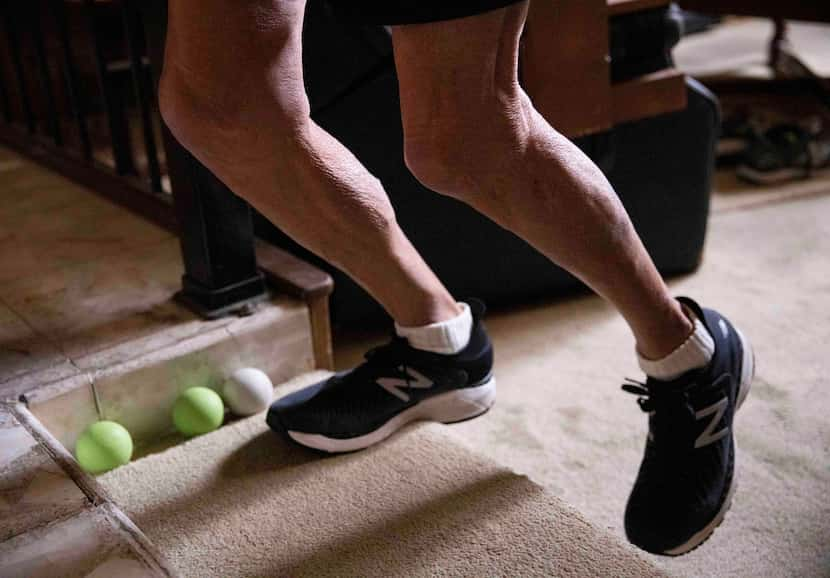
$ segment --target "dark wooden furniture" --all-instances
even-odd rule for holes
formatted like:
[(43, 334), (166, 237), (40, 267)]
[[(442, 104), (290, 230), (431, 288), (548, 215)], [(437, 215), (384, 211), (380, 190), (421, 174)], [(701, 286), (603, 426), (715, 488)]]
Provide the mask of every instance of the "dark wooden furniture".
[(668, 67), (616, 83), (612, 83), (609, 53), (609, 18), (664, 8), (670, 3), (666, 0), (531, 0), (525, 33), (523, 39), (521, 73), (522, 82), (535, 105), (551, 124), (568, 136), (576, 137), (608, 130), (617, 124), (633, 121), (683, 109), (687, 103), (684, 76), (675, 69)]
[[(826, 106), (830, 108), (830, 79), (821, 76), (807, 66), (795, 55), (785, 50), (785, 41), (787, 33), (787, 20), (800, 20), (820, 22), (830, 22), (830, 2), (822, 0), (680, 0), (680, 5), (685, 9), (714, 14), (752, 16), (772, 19), (774, 23), (774, 33), (769, 42), (768, 55), (768, 65), (774, 71), (786, 70), (785, 74), (778, 76), (765, 84), (773, 84), (790, 91), (797, 92), (807, 90), (813, 92)], [(751, 84), (753, 89), (758, 90), (756, 84), (741, 80), (734, 84), (725, 79), (719, 79), (717, 83), (718, 90), (740, 92), (744, 83)]]
[(824, 0), (680, 0), (679, 4), (685, 9), (714, 14), (726, 14), (756, 16), (777, 19), (803, 20), (825, 22), (830, 22), (830, 4)]

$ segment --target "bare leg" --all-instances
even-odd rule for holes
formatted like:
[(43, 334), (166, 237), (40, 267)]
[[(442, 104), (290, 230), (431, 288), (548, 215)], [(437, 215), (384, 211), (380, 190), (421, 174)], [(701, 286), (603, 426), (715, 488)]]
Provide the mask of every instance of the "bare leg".
[(517, 80), (518, 43), (526, 12), (526, 3), (472, 17), (438, 23), (393, 27), (393, 40), (400, 87), (407, 163), (415, 175), (433, 190), (463, 200), (501, 225), (524, 238), (554, 262), (567, 269), (616, 306), (633, 330), (641, 355), (658, 359), (679, 346), (693, 329), (678, 303), (672, 298), (644, 248), (622, 206), (603, 174), (581, 151), (551, 127), (533, 107)]
[(349, 274), (373, 295), (402, 326), (423, 325), (456, 316), (462, 311), (398, 227), (392, 207), (380, 183), (341, 144), (311, 121), (303, 83), (301, 60), (301, 30), (305, 2), (285, 0), (170, 0), (167, 44), (159, 98), (163, 117), (179, 141), (235, 192), (243, 197), (294, 239)]

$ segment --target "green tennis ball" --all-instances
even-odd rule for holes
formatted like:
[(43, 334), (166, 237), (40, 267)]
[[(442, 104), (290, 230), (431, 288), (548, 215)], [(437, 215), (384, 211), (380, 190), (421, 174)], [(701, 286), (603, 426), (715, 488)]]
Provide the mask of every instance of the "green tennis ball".
[(85, 471), (94, 474), (102, 473), (126, 464), (130, 461), (133, 450), (133, 441), (128, 431), (120, 424), (110, 421), (99, 421), (92, 424), (81, 434), (76, 443), (75, 452), (78, 462)]
[(224, 417), (224, 407), (221, 397), (214, 391), (206, 387), (199, 386), (186, 389), (175, 402), (173, 409), (173, 418), (174, 424), (178, 431), (187, 436), (193, 436), (203, 434), (214, 430), (222, 424)]

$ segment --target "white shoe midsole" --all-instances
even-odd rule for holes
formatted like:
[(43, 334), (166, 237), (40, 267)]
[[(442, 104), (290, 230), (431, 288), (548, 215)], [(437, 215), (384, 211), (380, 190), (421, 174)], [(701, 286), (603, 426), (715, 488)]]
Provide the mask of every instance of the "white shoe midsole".
[(736, 409), (740, 408), (748, 395), (755, 372), (753, 351), (752, 346), (740, 330), (735, 328), (742, 346), (743, 356), (739, 392), (736, 405)]
[(287, 434), (295, 441), (305, 446), (324, 451), (334, 453), (355, 451), (366, 448), (383, 440), (408, 423), (420, 420), (425, 420), (449, 423), (465, 420), (486, 412), (495, 403), (496, 386), (495, 377), (478, 386), (458, 389), (428, 398), (409, 408), (392, 418), (375, 431), (356, 437), (345, 439), (331, 438), (321, 434), (313, 434), (288, 430)]

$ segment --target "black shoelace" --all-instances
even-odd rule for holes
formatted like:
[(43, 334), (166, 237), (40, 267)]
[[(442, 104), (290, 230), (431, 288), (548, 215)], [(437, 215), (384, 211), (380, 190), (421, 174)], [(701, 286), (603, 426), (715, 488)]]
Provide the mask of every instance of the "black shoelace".
[(365, 362), (354, 369), (353, 372), (357, 372), (374, 377), (381, 376), (394, 376), (403, 378), (408, 380), (407, 365), (404, 360), (404, 351), (408, 347), (408, 343), (405, 339), (394, 334), (390, 342), (369, 349), (364, 355)]
[(653, 385), (626, 378), (626, 383), (621, 386), (624, 391), (638, 396), (637, 402), (641, 410), (653, 417), (650, 421), (650, 438), (653, 442), (672, 443), (686, 438), (687, 430), (683, 424), (694, 423), (694, 411), (690, 404), (687, 392), (689, 388), (680, 390), (661, 384)]
[(375, 364), (382, 364), (396, 361), (401, 355), (408, 344), (405, 338), (394, 335), (390, 342), (371, 348), (364, 354), (364, 358), (367, 362)]
[[(639, 396), (637, 400), (639, 406), (644, 412), (649, 413), (657, 410), (662, 407), (683, 405), (688, 407), (688, 396), (686, 392), (687, 388), (680, 390), (670, 388), (663, 385), (653, 386), (646, 382), (642, 382), (629, 378), (625, 378), (625, 383), (620, 387), (627, 392)], [(692, 383), (691, 387), (695, 387)]]

